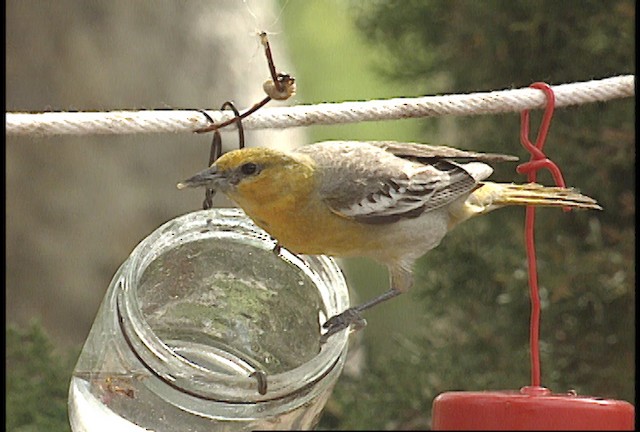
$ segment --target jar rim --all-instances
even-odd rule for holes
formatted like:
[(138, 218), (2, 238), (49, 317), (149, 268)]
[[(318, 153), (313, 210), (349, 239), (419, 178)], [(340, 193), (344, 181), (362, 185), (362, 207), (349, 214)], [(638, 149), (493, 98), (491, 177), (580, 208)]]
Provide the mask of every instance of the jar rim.
[[(125, 339), (138, 359), (154, 375), (174, 390), (195, 398), (231, 403), (254, 403), (283, 399), (294, 393), (305, 391), (328, 374), (346, 355), (348, 332), (344, 331), (334, 335), (321, 345), (320, 350), (314, 357), (290, 370), (267, 376), (268, 392), (257, 391), (264, 384), (259, 370), (251, 371), (251, 367), (247, 366), (247, 376), (227, 374), (206, 369), (193, 363), (173, 350), (157, 335), (146, 321), (140, 309), (136, 295), (124, 295), (141, 276), (148, 265), (161, 255), (162, 251), (167, 251), (194, 235), (206, 238), (216, 233), (216, 229), (244, 234), (251, 233), (257, 247), (273, 247), (276, 243), (268, 234), (254, 224), (240, 208), (216, 208), (184, 214), (163, 224), (138, 244), (130, 255), (128, 265), (123, 265), (120, 279), (123, 289), (117, 298), (118, 320)], [(313, 278), (313, 282), (320, 291), (322, 301), (329, 317), (349, 307), (348, 289), (343, 274), (333, 259), (325, 256), (296, 256), (282, 247), (280, 257), (305, 272), (322, 272), (324, 277), (330, 278), (329, 282), (333, 290), (328, 293), (324, 282), (320, 287)]]

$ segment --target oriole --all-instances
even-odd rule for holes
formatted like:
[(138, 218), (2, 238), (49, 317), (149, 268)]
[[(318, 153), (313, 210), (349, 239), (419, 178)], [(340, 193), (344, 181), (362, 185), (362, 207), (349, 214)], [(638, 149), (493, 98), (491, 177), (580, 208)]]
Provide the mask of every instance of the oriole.
[(516, 157), (506, 155), (471, 152), (448, 147), (413, 143), (381, 142), (329, 141), (309, 145), (287, 152), (258, 147), (241, 149), (224, 154), (207, 169), (178, 184), (178, 188), (205, 186), (221, 191), (238, 204), (252, 220), (290, 251), (301, 254), (322, 254), (339, 257), (367, 256), (387, 265), (390, 277), (390, 289), (382, 295), (331, 318), (322, 326), (328, 330), (320, 337), (324, 342), (329, 336), (354, 324), (360, 328), (367, 323), (359, 316), (362, 311), (408, 290), (413, 285), (412, 266), (417, 259), (439, 244), (447, 232), (463, 221), (506, 205), (560, 206), (601, 210), (596, 201), (569, 188), (547, 187), (536, 184), (506, 184), (483, 181), (494, 171), (486, 162), (515, 161)]

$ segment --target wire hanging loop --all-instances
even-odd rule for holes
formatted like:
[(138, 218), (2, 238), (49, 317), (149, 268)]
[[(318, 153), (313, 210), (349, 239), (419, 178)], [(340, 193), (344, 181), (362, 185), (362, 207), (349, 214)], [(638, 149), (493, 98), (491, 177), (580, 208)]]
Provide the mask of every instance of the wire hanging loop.
[[(207, 166), (209, 167), (222, 155), (222, 138), (219, 130), (215, 129), (210, 148), (209, 160)], [(237, 121), (238, 133), (238, 147), (241, 149), (245, 147), (245, 137), (239, 111), (231, 101), (227, 101), (221, 106), (221, 110), (229, 108), (233, 111), (235, 116), (233, 119)], [(205, 188), (205, 198), (202, 204), (203, 209), (206, 210), (212, 208), (213, 204), (213, 198), (215, 194), (215, 190), (211, 188)], [(209, 115), (203, 110), (199, 111), (212, 123), (214, 122)]]
[[(544, 154), (543, 149), (551, 123), (555, 108), (555, 94), (548, 84), (541, 82), (535, 82), (530, 87), (542, 90), (546, 94), (547, 103), (536, 139), (535, 146), (529, 139), (529, 130), (530, 110), (523, 110), (521, 113), (521, 126), (520, 141), (524, 148), (532, 155), (529, 161), (519, 165), (515, 170), (521, 174), (527, 174), (529, 182), (536, 182), (537, 178), (537, 171), (544, 168), (549, 170), (557, 186), (561, 187), (565, 187), (565, 183), (561, 172), (557, 165)], [(564, 206), (563, 211), (570, 211), (570, 208)]]

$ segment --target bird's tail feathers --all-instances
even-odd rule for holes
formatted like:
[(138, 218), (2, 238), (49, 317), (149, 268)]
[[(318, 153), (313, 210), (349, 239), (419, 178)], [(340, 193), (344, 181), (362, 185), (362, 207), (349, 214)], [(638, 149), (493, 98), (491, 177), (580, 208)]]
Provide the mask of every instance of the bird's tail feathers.
[(519, 184), (512, 184), (485, 182), (470, 196), (467, 202), (472, 205), (478, 205), (485, 208), (487, 212), (495, 208), (508, 205), (541, 206), (552, 207), (568, 207), (582, 209), (602, 209), (594, 199), (579, 193), (576, 189), (572, 188), (553, 187), (543, 186), (535, 183)]

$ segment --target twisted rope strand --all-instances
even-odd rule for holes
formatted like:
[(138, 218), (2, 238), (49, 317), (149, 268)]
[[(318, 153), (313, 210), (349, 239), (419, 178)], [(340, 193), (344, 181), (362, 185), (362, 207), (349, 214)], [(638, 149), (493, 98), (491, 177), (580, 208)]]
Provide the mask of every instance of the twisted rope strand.
[[(312, 125), (325, 125), (411, 118), (435, 117), (449, 115), (459, 116), (502, 113), (544, 108), (546, 100), (543, 91), (530, 88), (411, 98), (395, 98), (391, 99), (265, 108), (253, 114), (243, 121), (244, 129), (280, 129)], [(147, 110), (143, 111), (12, 113), (6, 113), (6, 135), (33, 135), (37, 136), (109, 134), (165, 133), (191, 132), (209, 125), (204, 115), (196, 110)], [(556, 107), (565, 107), (634, 96), (635, 75), (624, 75), (603, 79), (552, 86), (556, 98)], [(206, 111), (216, 123), (231, 119), (234, 114), (228, 111)]]

